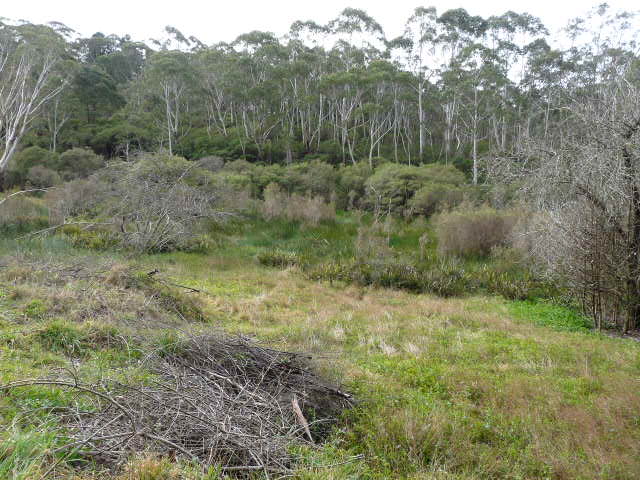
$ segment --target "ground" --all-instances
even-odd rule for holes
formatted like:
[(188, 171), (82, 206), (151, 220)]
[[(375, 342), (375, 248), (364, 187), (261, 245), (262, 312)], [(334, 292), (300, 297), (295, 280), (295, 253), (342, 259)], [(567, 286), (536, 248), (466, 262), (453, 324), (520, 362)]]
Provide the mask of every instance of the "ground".
[[(5, 382), (41, 375), (71, 365), (86, 376), (144, 377), (136, 365), (135, 337), (141, 332), (158, 342), (169, 332), (219, 330), (250, 335), (273, 347), (311, 353), (317, 369), (355, 395), (359, 404), (343, 418), (324, 446), (303, 449), (296, 479), (361, 478), (482, 479), (579, 478), (631, 479), (640, 477), (640, 396), (636, 393), (640, 374), (640, 346), (636, 341), (592, 333), (582, 326), (576, 313), (554, 304), (508, 301), (498, 297), (474, 296), (447, 299), (392, 290), (310, 281), (297, 268), (273, 269), (258, 264), (252, 246), (223, 247), (207, 253), (177, 253), (132, 257), (119, 253), (97, 253), (72, 247), (66, 240), (55, 237), (35, 242), (4, 241), (1, 280), (3, 316), (0, 322), (0, 381)], [(15, 421), (24, 404), (37, 408), (68, 401), (65, 393), (45, 388), (31, 388), (0, 396), (5, 445), (0, 448), (0, 478), (39, 478), (48, 469), (55, 441), (46, 430), (30, 431), (29, 422)], [(143, 273), (158, 270), (157, 277), (168, 283), (191, 287), (202, 292), (193, 294), (178, 286), (180, 305), (193, 303), (205, 318), (189, 323), (166, 313), (166, 301), (151, 305), (143, 291), (124, 289), (118, 275), (124, 270)], [(204, 477), (189, 466), (177, 466), (168, 460), (143, 455), (118, 474), (121, 479), (216, 478), (213, 471)], [(64, 478), (98, 478), (86, 470), (78, 472), (63, 462), (57, 472)]]

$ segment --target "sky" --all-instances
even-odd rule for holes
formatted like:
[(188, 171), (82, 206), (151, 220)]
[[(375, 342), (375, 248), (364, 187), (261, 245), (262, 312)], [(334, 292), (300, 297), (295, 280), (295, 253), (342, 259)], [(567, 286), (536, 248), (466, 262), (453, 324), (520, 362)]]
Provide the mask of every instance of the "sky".
[[(222, 41), (231, 41), (241, 34), (256, 30), (270, 31), (280, 36), (285, 34), (295, 20), (312, 20), (322, 24), (334, 18), (345, 7), (362, 8), (383, 26), (388, 38), (392, 38), (401, 34), (406, 20), (417, 6), (435, 6), (440, 14), (449, 9), (463, 7), (472, 14), (485, 17), (511, 10), (528, 13), (540, 17), (552, 32), (566, 25), (569, 19), (581, 15), (601, 1), (560, 0), (543, 0), (529, 1), (507, 0), (426, 0), (378, 0), (374, 2), (358, 0), (284, 0), (280, 1), (212, 0), (93, 0), (0, 0), (0, 17), (16, 20), (27, 20), (37, 24), (55, 21), (62, 22), (84, 36), (88, 36), (97, 31), (107, 34), (130, 35), (135, 40), (145, 40), (163, 37), (163, 30), (166, 25), (174, 26), (187, 36), (194, 35), (207, 45)], [(609, 0), (612, 9), (636, 10), (640, 8), (639, 0)]]

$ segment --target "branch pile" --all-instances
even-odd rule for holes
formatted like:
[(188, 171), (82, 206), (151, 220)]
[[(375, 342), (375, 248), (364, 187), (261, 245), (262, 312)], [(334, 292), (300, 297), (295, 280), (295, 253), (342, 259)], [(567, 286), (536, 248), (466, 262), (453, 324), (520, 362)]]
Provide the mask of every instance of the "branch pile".
[[(69, 442), (65, 447), (112, 469), (122, 465), (132, 453), (152, 451), (197, 461), (205, 465), (220, 465), (225, 472), (245, 473), (253, 471), (288, 472), (294, 460), (290, 446), (311, 443), (318, 440), (340, 413), (352, 403), (350, 396), (324, 381), (309, 369), (309, 357), (265, 348), (243, 337), (231, 337), (218, 334), (188, 338), (157, 351), (147, 360), (156, 380), (136, 386), (112, 381), (86, 385), (75, 379), (28, 380), (3, 386), (3, 390), (32, 385), (50, 385), (72, 389), (82, 400), (61, 414)], [(87, 408), (87, 401), (93, 403), (92, 408)]]

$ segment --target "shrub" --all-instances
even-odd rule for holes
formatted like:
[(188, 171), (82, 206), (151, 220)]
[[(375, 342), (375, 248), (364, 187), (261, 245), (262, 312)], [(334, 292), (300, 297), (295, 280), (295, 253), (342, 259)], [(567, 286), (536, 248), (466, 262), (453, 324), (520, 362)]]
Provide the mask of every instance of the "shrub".
[(280, 217), (284, 217), (288, 200), (288, 195), (283, 191), (279, 185), (275, 183), (271, 183), (266, 188), (264, 192), (264, 200), (261, 211), (264, 217), (268, 220)]
[(388, 210), (396, 214), (404, 214), (409, 206), (409, 202), (419, 190), (428, 185), (446, 185), (451, 190), (463, 184), (465, 179), (463, 174), (452, 166), (433, 164), (419, 166), (412, 166), (397, 164), (384, 164), (376, 170), (374, 174), (366, 181), (366, 190), (365, 205), (371, 209), (377, 209)]
[(366, 190), (365, 205), (370, 209), (381, 209), (387, 212), (387, 209), (396, 214), (400, 214), (404, 213), (407, 203), (413, 196), (418, 189), (422, 187), (427, 180), (427, 178), (423, 171), (419, 167), (396, 164), (385, 164), (378, 168), (375, 172), (366, 182)]
[(366, 183), (368, 179), (373, 173), (373, 169), (369, 166), (368, 162), (359, 162), (355, 164), (342, 167), (339, 173), (339, 186), (338, 184), (340, 208), (349, 209), (360, 208), (366, 191)]
[(224, 165), (224, 158), (217, 156), (207, 156), (197, 160), (199, 168), (212, 172), (218, 172), (223, 169)]
[(71, 242), (74, 246), (96, 250), (105, 250), (117, 246), (119, 243), (119, 239), (117, 234), (113, 232), (103, 230), (82, 228), (78, 225), (71, 224), (63, 226), (60, 230)]
[(320, 196), (303, 196), (296, 193), (290, 195), (283, 191), (279, 185), (272, 183), (266, 187), (264, 193), (264, 199), (261, 210), (262, 214), (266, 219), (285, 218), (289, 220), (300, 221), (315, 225), (324, 220), (331, 220), (335, 219), (335, 208), (332, 203), (328, 203)]
[(47, 188), (61, 183), (61, 177), (56, 171), (41, 165), (37, 165), (30, 168), (26, 176), (26, 180), (34, 187), (39, 188)]
[(300, 265), (301, 262), (299, 257), (295, 252), (291, 252), (276, 250), (263, 250), (257, 256), (258, 262), (262, 265), (270, 267), (285, 268)]
[(385, 225), (380, 223), (375, 223), (369, 226), (363, 225), (358, 228), (357, 235), (354, 246), (355, 256), (356, 261), (362, 262), (373, 261), (382, 261), (394, 254), (389, 244), (389, 232), (385, 229)]
[(48, 226), (47, 210), (38, 200), (23, 194), (14, 196), (6, 199), (0, 206), (0, 227), (3, 233), (21, 233), (33, 229), (41, 229)]
[(103, 158), (95, 154), (92, 150), (84, 148), (73, 148), (62, 153), (56, 163), (56, 168), (64, 180), (70, 180), (78, 178), (85, 178), (99, 169), (105, 164)]
[(54, 225), (58, 225), (64, 223), (66, 218), (82, 214), (91, 214), (105, 197), (108, 190), (112, 187), (97, 177), (92, 177), (87, 179), (78, 179), (67, 183), (62, 187), (49, 191), (45, 194), (44, 199), (49, 211), (49, 222)]
[(489, 255), (493, 248), (507, 244), (512, 230), (517, 220), (517, 215), (508, 211), (500, 211), (487, 207), (475, 210), (467, 207), (440, 215), (435, 221), (439, 253), (446, 256), (451, 255), (469, 257), (481, 257)]
[(77, 180), (49, 196), (52, 215), (62, 223), (70, 216), (82, 215), (99, 224), (109, 226), (107, 241), (115, 237), (122, 246), (143, 252), (157, 252), (181, 249), (203, 248), (197, 237), (205, 233), (211, 223), (227, 217), (227, 212), (223, 213), (219, 210), (222, 203), (215, 185), (208, 183), (207, 176), (209, 172), (199, 169), (195, 163), (176, 157), (159, 155), (144, 158), (134, 163), (115, 162), (86, 180)]
[(312, 197), (321, 196), (325, 201), (329, 201), (332, 194), (336, 189), (338, 177), (338, 172), (329, 164), (315, 159), (308, 162), (303, 162), (290, 165), (284, 169), (282, 179), (278, 182), (290, 193), (306, 194)]
[(450, 209), (460, 204), (463, 199), (463, 189), (457, 186), (446, 184), (431, 183), (420, 188), (409, 202), (410, 211), (412, 215), (419, 215), (430, 216), (439, 211), (445, 209)]
[(37, 146), (33, 146), (25, 149), (17, 153), (14, 157), (8, 169), (6, 182), (8, 186), (23, 185), (26, 181), (30, 170), (34, 167), (38, 166), (53, 170), (57, 169), (58, 155), (55, 153)]

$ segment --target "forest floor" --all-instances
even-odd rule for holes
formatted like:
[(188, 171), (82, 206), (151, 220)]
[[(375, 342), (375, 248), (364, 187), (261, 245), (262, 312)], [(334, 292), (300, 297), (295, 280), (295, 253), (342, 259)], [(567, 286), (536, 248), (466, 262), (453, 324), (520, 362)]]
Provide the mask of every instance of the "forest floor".
[[(0, 383), (39, 377), (67, 367), (86, 378), (116, 377), (132, 381), (143, 376), (133, 344), (140, 335), (158, 344), (174, 332), (223, 331), (250, 335), (273, 348), (310, 353), (319, 372), (359, 399), (322, 446), (303, 448), (295, 479), (395, 478), (450, 479), (634, 479), (640, 477), (640, 344), (630, 339), (613, 338), (571, 326), (577, 321), (575, 312), (549, 303), (517, 302), (485, 296), (446, 299), (391, 290), (310, 281), (296, 268), (272, 269), (255, 261), (255, 239), (233, 238), (230, 244), (207, 253), (176, 253), (127, 257), (119, 253), (78, 249), (59, 236), (40, 240), (2, 241), (0, 265)], [(37, 413), (73, 401), (67, 392), (49, 387), (29, 387), (0, 394), (0, 478), (33, 479), (48, 477), (87, 479), (107, 477), (62, 461), (51, 471), (57, 441)], [(135, 458), (113, 478), (158, 480), (218, 478), (217, 473), (199, 474), (193, 467), (146, 455)], [(149, 292), (125, 287), (121, 279), (123, 272), (154, 272), (164, 283), (191, 287), (201, 294), (176, 286), (162, 303), (150, 299)], [(194, 322), (167, 309), (167, 298), (178, 306), (176, 313), (196, 309), (203, 317)], [(36, 411), (25, 420), (24, 409)]]

